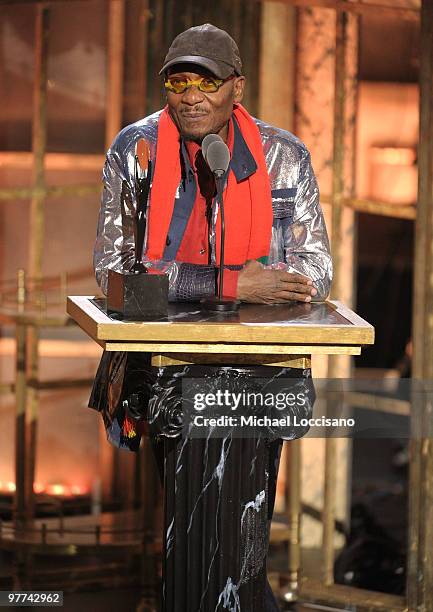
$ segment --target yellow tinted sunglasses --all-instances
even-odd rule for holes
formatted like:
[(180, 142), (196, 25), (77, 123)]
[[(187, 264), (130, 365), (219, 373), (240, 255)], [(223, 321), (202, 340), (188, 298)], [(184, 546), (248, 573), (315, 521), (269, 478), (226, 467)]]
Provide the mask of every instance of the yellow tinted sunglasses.
[(210, 77), (203, 77), (193, 80), (186, 77), (173, 76), (166, 78), (164, 85), (166, 90), (178, 94), (184, 93), (188, 88), (194, 86), (204, 93), (216, 93), (222, 85), (227, 81), (235, 77), (232, 75), (225, 79), (218, 79)]

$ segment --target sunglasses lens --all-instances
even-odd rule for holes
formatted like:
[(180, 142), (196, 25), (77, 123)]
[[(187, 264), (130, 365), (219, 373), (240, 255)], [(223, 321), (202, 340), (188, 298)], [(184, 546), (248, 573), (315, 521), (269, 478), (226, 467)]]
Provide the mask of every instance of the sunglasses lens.
[(168, 78), (165, 82), (165, 88), (169, 91), (171, 91), (177, 94), (183, 93), (188, 87), (197, 86), (199, 90), (205, 93), (216, 93), (224, 81), (210, 78), (204, 77), (196, 81), (194, 81), (184, 78), (174, 77), (172, 78)]
[(199, 85), (199, 89), (204, 92), (207, 93), (211, 93), (216, 92), (219, 88), (219, 84), (214, 80), (210, 78), (203, 78), (200, 83)]
[(183, 93), (186, 89), (188, 85), (188, 81), (186, 79), (176, 78), (171, 78), (173, 79), (168, 79), (165, 84), (166, 88), (176, 93)]

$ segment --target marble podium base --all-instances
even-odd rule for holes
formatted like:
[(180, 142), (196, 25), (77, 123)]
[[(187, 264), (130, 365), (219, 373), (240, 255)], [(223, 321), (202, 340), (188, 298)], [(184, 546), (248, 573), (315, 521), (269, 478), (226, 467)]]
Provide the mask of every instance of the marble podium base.
[(160, 469), (164, 475), (164, 533), (162, 607), (163, 612), (216, 612), (225, 610), (235, 612), (272, 612), (279, 611), (266, 577), (266, 559), (269, 537), (269, 531), (275, 497), (276, 483), (282, 440), (227, 438), (221, 439), (196, 439), (166, 438), (152, 443)]
[[(155, 368), (155, 381), (152, 387), (147, 416), (152, 444), (164, 489), (164, 510), (162, 612), (277, 612), (279, 608), (267, 581), (266, 564), (270, 526), (274, 507), (278, 470), (283, 437), (294, 438), (306, 433), (295, 428), (270, 431), (260, 437), (256, 431), (241, 438), (232, 426), (220, 431), (220, 437), (212, 437), (211, 428), (200, 437), (193, 437), (185, 419), (183, 399), (188, 404), (182, 383), (189, 377), (194, 383), (194, 391), (229, 389), (233, 392), (270, 389), (271, 382), (280, 381), (286, 391), (302, 388), (307, 400), (297, 407), (297, 417), (311, 415), (315, 395), (309, 369), (259, 366), (223, 366), (191, 364)], [(182, 437), (183, 424), (187, 429)]]

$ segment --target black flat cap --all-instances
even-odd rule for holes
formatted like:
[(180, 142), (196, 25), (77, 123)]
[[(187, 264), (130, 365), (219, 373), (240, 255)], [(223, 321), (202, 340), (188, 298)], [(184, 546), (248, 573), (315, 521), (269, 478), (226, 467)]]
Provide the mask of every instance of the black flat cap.
[(163, 73), (170, 67), (176, 64), (190, 63), (204, 67), (213, 73), (216, 77), (224, 79), (234, 73), (242, 75), (242, 64), (237, 44), (227, 32), (207, 23), (202, 25), (190, 28), (177, 36), (173, 41), (166, 56), (163, 66), (159, 74)]

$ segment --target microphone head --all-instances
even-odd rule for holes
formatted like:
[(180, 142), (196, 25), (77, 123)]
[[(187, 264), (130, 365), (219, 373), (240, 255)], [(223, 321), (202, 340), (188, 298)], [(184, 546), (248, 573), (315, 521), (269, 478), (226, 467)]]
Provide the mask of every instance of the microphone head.
[(217, 177), (221, 177), (227, 171), (230, 161), (230, 151), (226, 144), (219, 137), (219, 140), (211, 142), (207, 148), (206, 152), (205, 159), (210, 169)]
[(212, 142), (221, 141), (222, 141), (221, 137), (219, 135), (215, 134), (209, 134), (203, 138), (201, 145), (202, 153), (202, 154), (205, 160), (206, 158), (207, 150), (209, 146)]

